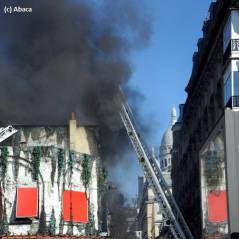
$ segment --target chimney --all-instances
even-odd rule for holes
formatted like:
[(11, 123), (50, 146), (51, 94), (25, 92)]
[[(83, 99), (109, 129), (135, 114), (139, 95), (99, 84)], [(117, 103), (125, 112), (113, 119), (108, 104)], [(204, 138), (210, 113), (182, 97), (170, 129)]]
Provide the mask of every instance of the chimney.
[(76, 116), (75, 112), (71, 112), (70, 119), (71, 120), (76, 120)]

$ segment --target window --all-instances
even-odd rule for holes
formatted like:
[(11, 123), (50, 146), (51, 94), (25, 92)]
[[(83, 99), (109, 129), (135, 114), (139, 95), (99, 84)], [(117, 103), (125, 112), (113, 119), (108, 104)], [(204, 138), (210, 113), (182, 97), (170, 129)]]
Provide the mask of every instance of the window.
[(231, 38), (231, 16), (230, 16), (224, 28), (223, 35), (223, 49), (225, 53), (227, 47), (230, 42)]
[(87, 223), (88, 221), (88, 209), (86, 193), (84, 192), (75, 191), (71, 190), (65, 190), (63, 193), (63, 215), (64, 221), (69, 221)]
[(201, 182), (201, 208), (204, 216), (203, 218), (203, 231), (216, 231), (220, 226), (221, 221), (227, 223), (227, 204), (226, 187), (225, 164), (224, 131), (223, 120), (218, 127), (212, 134), (209, 138), (206, 144), (200, 151), (200, 160)]
[(235, 96), (239, 96), (239, 72), (238, 71), (234, 71), (233, 74), (233, 92), (234, 90), (233, 95)]
[(167, 159), (165, 159), (165, 167), (167, 167)]
[(237, 71), (233, 71), (233, 94), (232, 103), (232, 107), (239, 107), (239, 72)]
[(213, 191), (208, 194), (208, 219), (209, 221), (214, 223), (218, 222), (222, 222), (227, 220), (227, 201), (226, 192), (225, 190), (221, 191), (220, 190), (218, 191)]
[(227, 77), (224, 84), (224, 101), (225, 105), (228, 105), (230, 99), (230, 107), (239, 107), (239, 72), (237, 71), (233, 71), (233, 74), (230, 73)]
[(224, 101), (225, 105), (227, 104), (230, 99), (232, 95), (232, 86), (231, 81), (232, 81), (231, 77), (231, 73), (230, 73), (226, 80), (224, 84)]
[(38, 215), (38, 189), (36, 188), (17, 188), (17, 195), (16, 214), (16, 218), (30, 218), (37, 217)]

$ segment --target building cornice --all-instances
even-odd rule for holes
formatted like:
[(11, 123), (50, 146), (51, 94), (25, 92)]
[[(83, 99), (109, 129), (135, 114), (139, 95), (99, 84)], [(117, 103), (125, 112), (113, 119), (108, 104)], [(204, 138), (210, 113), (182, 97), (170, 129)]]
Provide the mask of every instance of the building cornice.
[(226, 21), (226, 17), (230, 14), (230, 7), (235, 6), (235, 3), (238, 4), (236, 0), (218, 0), (215, 2), (211, 3), (209, 10), (209, 17), (204, 22), (202, 30), (203, 32), (203, 38), (198, 39), (198, 51), (194, 53), (193, 58), (193, 64), (192, 73), (189, 81), (187, 87), (186, 85), (185, 91), (188, 93), (193, 89), (204, 68), (205, 64), (212, 52), (215, 44), (215, 39), (219, 33), (221, 35), (220, 29), (222, 24)]

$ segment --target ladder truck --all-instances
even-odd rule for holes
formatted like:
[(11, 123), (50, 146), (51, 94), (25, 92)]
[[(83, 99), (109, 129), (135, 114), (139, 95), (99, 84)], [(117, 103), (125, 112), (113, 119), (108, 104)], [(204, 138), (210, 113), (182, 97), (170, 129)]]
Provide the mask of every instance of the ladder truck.
[(10, 125), (8, 126), (4, 128), (5, 127), (0, 128), (0, 143), (8, 138), (17, 132), (17, 130)]
[(127, 103), (126, 103), (121, 100), (120, 107), (120, 116), (126, 129), (128, 135), (135, 150), (140, 163), (142, 167), (147, 180), (154, 192), (157, 201), (162, 208), (165, 219), (170, 228), (172, 234), (175, 239), (193, 239), (193, 236), (190, 231), (172, 195), (164, 178), (156, 158), (151, 152), (147, 146), (142, 136), (136, 129), (135, 125), (135, 121), (131, 110)]

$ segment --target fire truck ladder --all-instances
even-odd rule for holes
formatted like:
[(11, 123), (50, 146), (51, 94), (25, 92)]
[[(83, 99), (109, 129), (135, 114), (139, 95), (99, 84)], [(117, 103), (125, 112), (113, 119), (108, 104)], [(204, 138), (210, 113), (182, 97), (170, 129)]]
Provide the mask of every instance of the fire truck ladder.
[(0, 143), (8, 138), (17, 132), (17, 130), (10, 125), (11, 126), (8, 126), (4, 128), (0, 128)]
[(125, 104), (121, 103), (120, 114), (122, 120), (127, 131), (127, 133), (135, 150), (139, 160), (141, 164), (148, 182), (152, 187), (157, 201), (162, 207), (167, 224), (169, 225), (171, 232), (175, 239), (193, 239), (193, 236), (190, 231), (176, 203), (169, 189), (158, 164), (155, 157), (152, 155), (144, 141), (142, 136), (136, 131), (134, 118), (131, 110), (129, 106)]

